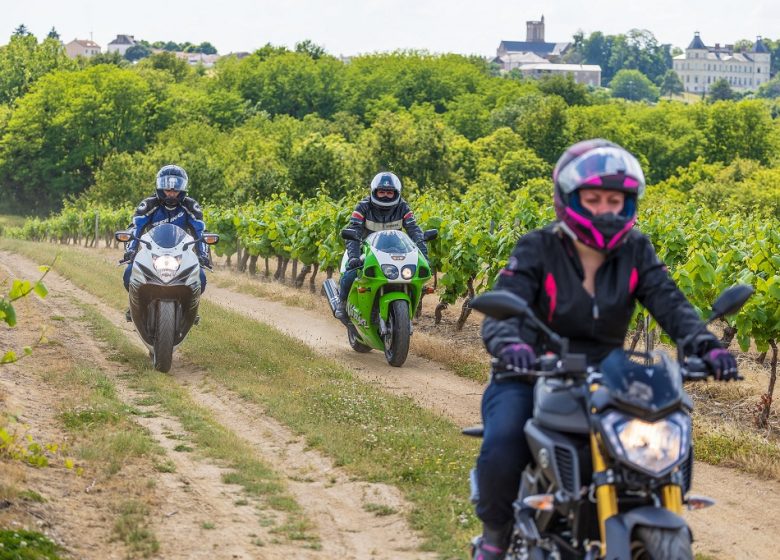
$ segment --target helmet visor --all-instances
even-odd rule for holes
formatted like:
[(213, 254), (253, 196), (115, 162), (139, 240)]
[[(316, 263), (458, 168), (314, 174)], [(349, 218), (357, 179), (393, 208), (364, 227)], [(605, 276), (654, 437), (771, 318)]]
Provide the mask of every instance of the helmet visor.
[(580, 188), (600, 188), (618, 190), (629, 193), (635, 193), (640, 197), (644, 191), (645, 185), (644, 175), (636, 158), (626, 151), (617, 147), (600, 147), (586, 152), (572, 161), (561, 170), (557, 178), (558, 184), (563, 193), (570, 194)]
[(157, 188), (161, 190), (171, 190), (179, 192), (183, 192), (186, 191), (187, 179), (179, 176), (171, 175), (164, 175), (157, 178)]

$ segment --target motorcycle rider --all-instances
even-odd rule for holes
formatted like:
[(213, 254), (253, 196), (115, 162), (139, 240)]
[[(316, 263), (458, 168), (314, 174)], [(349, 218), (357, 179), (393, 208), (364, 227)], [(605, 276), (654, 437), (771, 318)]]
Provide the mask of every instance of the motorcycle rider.
[[(348, 228), (361, 234), (362, 239), (377, 231), (405, 229), (408, 235), (427, 259), (428, 255), (421, 228), (417, 224), (409, 205), (401, 196), (402, 184), (398, 177), (390, 172), (380, 172), (371, 180), (369, 196), (360, 201), (353, 211)], [(334, 316), (343, 321), (347, 321), (346, 308), (347, 297), (357, 275), (357, 271), (362, 265), (361, 258), (361, 242), (347, 239), (346, 246), (349, 260), (345, 271), (341, 276), (339, 287), (339, 303)]]
[[(197, 239), (202, 235), (205, 229), (201, 207), (194, 199), (186, 196), (188, 181), (187, 171), (176, 165), (165, 165), (158, 172), (156, 178), (156, 195), (145, 199), (137, 206), (131, 227), (135, 239), (130, 242), (121, 262), (127, 262), (128, 264), (124, 273), (124, 287), (128, 290), (133, 263), (138, 247), (137, 239), (149, 228), (165, 223), (171, 223), (186, 230)], [(201, 266), (200, 274), (201, 294), (205, 291), (206, 279), (204, 268), (211, 268), (208, 246), (201, 241), (197, 246), (198, 259)]]
[[(493, 289), (511, 291), (526, 300), (535, 314), (557, 333), (570, 339), (570, 352), (586, 354), (590, 365), (598, 365), (611, 351), (622, 348), (636, 300), (643, 304), (674, 341), (698, 329), (702, 334), (684, 352), (701, 356), (717, 380), (730, 380), (738, 375), (735, 359), (704, 326), (697, 313), (672, 280), (647, 237), (635, 228), (638, 201), (645, 188), (645, 179), (637, 159), (621, 147), (601, 138), (577, 143), (564, 152), (553, 171), (556, 223), (521, 236)], [(475, 511), (483, 523), (483, 534), (474, 541), (474, 560), (495, 560), (503, 558), (510, 541), (513, 518), (512, 502), (517, 497), (522, 473), (532, 458), (522, 429), (533, 412), (533, 381), (512, 379), (500, 382), (491, 381), (484, 393), (481, 408), (485, 433), (477, 463), (479, 498)], [(544, 337), (517, 317), (499, 321), (486, 317), (481, 331), (487, 350), (508, 366), (532, 368), (537, 356), (548, 350)]]

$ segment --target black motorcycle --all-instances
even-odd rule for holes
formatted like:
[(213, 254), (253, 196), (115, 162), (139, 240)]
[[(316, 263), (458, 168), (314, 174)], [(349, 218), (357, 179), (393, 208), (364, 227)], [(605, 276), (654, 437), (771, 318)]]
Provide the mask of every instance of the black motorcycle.
[[(568, 353), (568, 340), (557, 335), (536, 317), (523, 299), (505, 290), (480, 295), (471, 302), (471, 307), (498, 320), (521, 316), (542, 331), (559, 354), (541, 356), (533, 370), (504, 369), (495, 361), (493, 381), (522, 377), (536, 377), (534, 415), (523, 428), (534, 459), (522, 475), (518, 498), (514, 503), (515, 517), (507, 560), (599, 559), (620, 560), (671, 560), (692, 559), (691, 532), (682, 516), (683, 507), (694, 510), (714, 505), (711, 499), (687, 495), (691, 487), (693, 462), (691, 418), (692, 402), (682, 387), (683, 380), (703, 380), (709, 376), (704, 362), (696, 357), (683, 358), (682, 350), (702, 332), (693, 332), (678, 344), (677, 361), (660, 351), (651, 354), (630, 353), (643, 357), (643, 363), (633, 362), (623, 350), (612, 353), (597, 370), (587, 365), (585, 355)], [(709, 322), (738, 311), (753, 292), (751, 286), (735, 286), (725, 291), (714, 304)], [(472, 502), (477, 502), (476, 471), (471, 472)], [(481, 438), (482, 426), (464, 429), (464, 434)]]

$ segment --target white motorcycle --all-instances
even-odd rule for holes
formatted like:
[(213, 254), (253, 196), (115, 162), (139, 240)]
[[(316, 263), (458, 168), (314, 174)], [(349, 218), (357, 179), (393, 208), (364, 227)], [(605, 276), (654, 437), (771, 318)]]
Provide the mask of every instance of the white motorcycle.
[(201, 287), (200, 276), (201, 266), (192, 247), (201, 242), (211, 245), (218, 242), (219, 235), (205, 232), (200, 239), (195, 239), (183, 229), (169, 222), (152, 228), (137, 239), (130, 231), (115, 232), (115, 239), (125, 243), (138, 239), (138, 250), (133, 261), (129, 287), (130, 316), (138, 332), (148, 349), (155, 369), (166, 373), (171, 369), (173, 351), (184, 339), (192, 326), (197, 323)]

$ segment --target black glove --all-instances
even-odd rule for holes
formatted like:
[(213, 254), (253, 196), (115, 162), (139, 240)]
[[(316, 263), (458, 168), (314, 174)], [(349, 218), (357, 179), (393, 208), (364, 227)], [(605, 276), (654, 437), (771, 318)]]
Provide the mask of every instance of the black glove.
[(720, 348), (714, 348), (706, 353), (702, 358), (709, 370), (716, 380), (727, 381), (739, 378), (738, 373), (736, 360), (727, 350)]
[(361, 267), (363, 263), (360, 258), (349, 258), (349, 260), (347, 266), (347, 270), (350, 270)]
[(536, 359), (535, 353), (531, 347), (527, 344), (521, 343), (507, 344), (500, 352), (499, 357), (504, 364), (520, 369), (530, 369), (533, 365)]
[(198, 260), (201, 266), (205, 268), (211, 269), (211, 267), (212, 267), (210, 258), (206, 255), (201, 254), (203, 255), (199, 255)]
[(135, 250), (129, 250), (124, 253), (122, 260), (121, 259), (120, 263), (128, 263), (132, 261), (134, 259), (136, 252)]

